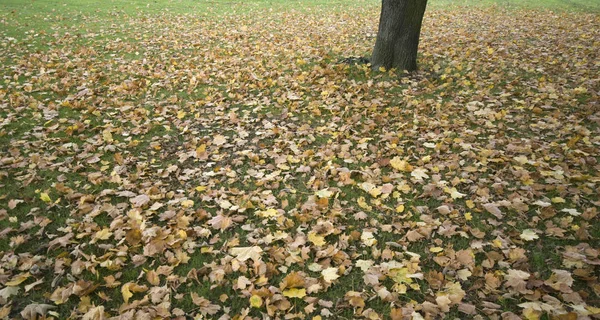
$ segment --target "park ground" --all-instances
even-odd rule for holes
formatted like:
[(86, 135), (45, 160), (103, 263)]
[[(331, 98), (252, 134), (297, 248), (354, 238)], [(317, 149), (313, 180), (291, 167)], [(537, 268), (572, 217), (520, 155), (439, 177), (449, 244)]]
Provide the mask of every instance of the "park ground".
[(284, 319), (600, 319), (600, 162), (600, 2), (591, 0), (487, 1), (431, 0), (423, 25), (418, 73), (406, 74), (399, 70), (372, 70), (355, 57), (368, 56), (375, 42), (380, 2), (372, 0), (306, 1), (225, 1), (219, 0), (93, 1), (3, 0), (0, 9), (0, 318), (117, 319), (261, 319), (267, 317)]

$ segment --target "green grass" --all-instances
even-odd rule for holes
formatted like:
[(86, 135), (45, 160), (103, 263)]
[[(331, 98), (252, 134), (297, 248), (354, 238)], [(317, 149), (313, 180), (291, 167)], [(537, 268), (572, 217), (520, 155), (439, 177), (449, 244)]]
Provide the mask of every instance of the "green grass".
[(506, 8), (551, 9), (549, 10), (568, 11), (598, 12), (600, 9), (600, 5), (597, 1), (585, 0), (545, 0), (543, 1), (531, 0), (452, 0), (432, 0), (427, 4), (434, 8), (438, 7), (467, 6), (496, 6)]

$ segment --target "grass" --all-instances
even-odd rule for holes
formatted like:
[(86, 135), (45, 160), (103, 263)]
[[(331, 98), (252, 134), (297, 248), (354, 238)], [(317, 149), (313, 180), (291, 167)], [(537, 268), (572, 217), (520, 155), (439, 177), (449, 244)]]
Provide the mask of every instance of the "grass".
[[(582, 261), (594, 261), (600, 230), (596, 217), (598, 160), (594, 103), (598, 33), (589, 26), (597, 26), (600, 2), (588, 0), (500, 1), (430, 0), (423, 33), (419, 74), (399, 76), (393, 72), (373, 72), (366, 66), (339, 64), (344, 57), (369, 55), (373, 43), (379, 4), (378, 0), (228, 1), (220, 0), (92, 1), (7, 0), (0, 2), (0, 160), (0, 282), (3, 286), (36, 263), (44, 272), (30, 275), (18, 295), (0, 300), (14, 319), (30, 303), (58, 304), (57, 318), (81, 317), (94, 306), (103, 306), (108, 316), (126, 312), (122, 285), (131, 282), (148, 286), (131, 297), (137, 311), (155, 316), (160, 301), (141, 302), (153, 287), (168, 288), (169, 311), (192, 317), (211, 309), (192, 300), (192, 292), (221, 307), (216, 316), (248, 314), (254, 318), (285, 311), (305, 318), (332, 313), (334, 318), (368, 317), (370, 312), (385, 318), (402, 307), (422, 311), (422, 303), (435, 304), (447, 289), (433, 288), (428, 278), (414, 280), (421, 288), (383, 300), (377, 290), (395, 285), (383, 264), (392, 261), (412, 266), (414, 273), (443, 272), (443, 284), (456, 283), (455, 271), (468, 268), (473, 275), (461, 285), (467, 293), (462, 302), (476, 304), (497, 299), (503, 311), (524, 315), (518, 304), (533, 299), (503, 284), (491, 291), (486, 274), (501, 278), (512, 268), (532, 274), (527, 288), (562, 301), (562, 293), (544, 284), (558, 268), (583, 276), (574, 276), (573, 288), (590, 293), (582, 298), (590, 308), (598, 308), (597, 270)], [(301, 272), (313, 291), (304, 298), (284, 298), (280, 283), (292, 271)], [(426, 170), (428, 177), (422, 182), (388, 164), (396, 156)], [(513, 201), (519, 196), (528, 201), (528, 210), (503, 204), (501, 220), (482, 207), (482, 203)], [(263, 247), (262, 261), (236, 261), (230, 247)], [(381, 285), (367, 285), (355, 260), (372, 260)], [(99, 285), (88, 294), (71, 293), (62, 304), (55, 293), (76, 283)], [(347, 270), (330, 284), (310, 267), (312, 263)], [(439, 260), (460, 250), (473, 251), (475, 266)], [(388, 196), (373, 196), (363, 189), (365, 181), (378, 188), (394, 185)], [(431, 317), (464, 318), (454, 302), (448, 312), (430, 313)], [(49, 241), (73, 232), (72, 242), (47, 250)], [(513, 249), (522, 248), (528, 255), (517, 262), (506, 260)], [(151, 286), (144, 274), (162, 269), (158, 286)], [(519, 236), (526, 230), (535, 229), (540, 239), (528, 243)], [(134, 198), (148, 194), (151, 202), (136, 209)], [(588, 257), (579, 262), (566, 259), (574, 250)], [(454, 187), (466, 196), (454, 199), (444, 187)], [(548, 210), (532, 204), (537, 200), (554, 201)], [(471, 101), (485, 102), (473, 112), (464, 111)], [(259, 294), (263, 305), (251, 307), (249, 298)], [(34, 290), (23, 292), (34, 278), (42, 281)], [(229, 226), (214, 222), (216, 216), (230, 217)], [(423, 240), (409, 240), (409, 231), (421, 232)], [(143, 257), (153, 244), (161, 248), (157, 254)], [(281, 209), (274, 217), (261, 217), (270, 208)], [(361, 238), (370, 229), (378, 243)], [(360, 299), (350, 301), (347, 292), (359, 292)], [(575, 312), (567, 301), (555, 307)], [(246, 289), (237, 288), (243, 278), (251, 280)], [(562, 209), (576, 209), (583, 216), (566, 214)], [(112, 276), (120, 283), (113, 288), (105, 277)], [(104, 228), (111, 230), (106, 239), (97, 239)], [(332, 191), (331, 197), (318, 196), (320, 189)], [(528, 165), (512, 159), (525, 154)], [(140, 229), (138, 242), (128, 232)], [(588, 226), (589, 238), (576, 229)], [(562, 176), (582, 179), (567, 184)], [(52, 221), (43, 228), (28, 224)], [(405, 251), (420, 255), (415, 263)], [(79, 265), (86, 265), (81, 274), (72, 271)], [(215, 135), (223, 135), (225, 143), (216, 142)], [(544, 234), (551, 229), (564, 237)], [(444, 214), (441, 205), (447, 205), (452, 212)], [(247, 205), (246, 211), (228, 208)], [(196, 272), (198, 281), (186, 278)]]

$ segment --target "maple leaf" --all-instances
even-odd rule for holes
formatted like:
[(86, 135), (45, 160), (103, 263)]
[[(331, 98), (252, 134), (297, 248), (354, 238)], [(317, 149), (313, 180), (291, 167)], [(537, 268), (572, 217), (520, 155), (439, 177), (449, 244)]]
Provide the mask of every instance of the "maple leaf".
[(125, 303), (126, 305), (129, 301), (129, 300), (133, 295), (133, 293), (138, 292), (143, 292), (147, 290), (147, 287), (138, 285), (137, 284), (132, 282), (129, 282), (124, 284), (121, 288), (121, 292)]
[(148, 203), (150, 201), (150, 197), (148, 195), (142, 194), (130, 199), (130, 202), (136, 207), (141, 207)]
[(413, 168), (407, 161), (403, 160), (398, 157), (395, 157), (390, 160), (390, 165), (395, 169), (401, 171), (407, 172), (411, 172), (413, 169)]
[(436, 302), (443, 312), (448, 312), (450, 305), (452, 305), (460, 303), (464, 297), (465, 297), (466, 293), (458, 282), (449, 282), (444, 286), (444, 290), (437, 293), (436, 296)]
[(363, 272), (367, 272), (371, 267), (374, 263), (372, 260), (364, 260), (360, 259), (362, 260), (357, 260), (355, 264), (356, 266), (356, 267), (360, 268)]
[(527, 283), (525, 282), (530, 278), (530, 273), (523, 271), (519, 270), (509, 269), (505, 277), (506, 282), (506, 286), (512, 287), (520, 293), (525, 294), (532, 292), (528, 290), (526, 288)]
[(410, 242), (414, 242), (423, 238), (425, 237), (422, 234), (415, 230), (411, 230), (406, 233), (406, 237)]
[(92, 243), (94, 243), (98, 240), (107, 240), (111, 237), (113, 233), (107, 228), (104, 228), (99, 231), (95, 233), (93, 238)]
[(381, 193), (381, 189), (377, 187), (373, 184), (368, 182), (363, 182), (365, 183), (360, 184), (361, 188), (366, 192), (370, 194), (371, 196), (376, 197), (380, 195)]
[(411, 176), (417, 181), (422, 181), (429, 178), (429, 175), (425, 172), (427, 172), (427, 169), (423, 168), (416, 168), (411, 172)]
[(271, 208), (263, 211), (257, 211), (256, 213), (257, 215), (262, 217), (267, 218), (275, 217), (279, 215), (279, 212), (275, 209)]
[(318, 246), (322, 246), (326, 244), (325, 237), (319, 235), (312, 231), (308, 233), (308, 240), (311, 241), (314, 245)]
[(446, 192), (448, 192), (451, 196), (452, 199), (458, 199), (462, 198), (466, 196), (466, 194), (460, 193), (457, 189), (453, 187), (454, 188), (447, 189)]
[(256, 262), (260, 261), (263, 250), (259, 247), (257, 246), (253, 246), (251, 247), (238, 247), (232, 248), (230, 249), (230, 253), (235, 256), (237, 260), (241, 262), (245, 262), (246, 260), (251, 259), (255, 262)]
[(291, 272), (284, 278), (280, 284), (280, 289), (283, 290), (287, 288), (300, 288), (305, 286), (306, 282), (306, 281), (303, 275), (298, 272)]
[(338, 271), (340, 269), (333, 267), (329, 267), (331, 268), (327, 268), (321, 271), (323, 278), (326, 282), (330, 283), (335, 280), (339, 278)]
[(104, 306), (96, 306), (98, 307), (93, 307), (88, 310), (82, 317), (82, 320), (101, 320), (105, 319), (104, 310)]
[(360, 293), (355, 291), (349, 291), (344, 295), (344, 299), (352, 306), (358, 308), (364, 308), (365, 306), (365, 302)]
[(544, 284), (549, 286), (555, 290), (567, 293), (572, 292), (571, 286), (573, 285), (574, 281), (570, 272), (566, 270), (554, 269), (551, 271), (553, 272), (549, 279), (544, 282)]
[(283, 295), (286, 297), (293, 298), (302, 298), (306, 296), (306, 289), (304, 288), (291, 288), (283, 291)]
[(457, 278), (463, 281), (469, 280), (468, 279), (472, 274), (472, 272), (467, 269), (461, 269), (456, 272)]
[(188, 200), (185, 200), (181, 202), (181, 206), (184, 208), (190, 208), (194, 206), (194, 201), (192, 200), (186, 199)]
[(367, 246), (372, 246), (376, 244), (377, 242), (372, 232), (367, 231), (363, 231), (361, 235), (361, 241)]
[(220, 214), (210, 219), (208, 222), (214, 229), (218, 229), (222, 231), (225, 230), (231, 226), (232, 222), (231, 218)]
[(110, 129), (105, 129), (104, 131), (103, 129), (102, 136), (104, 141), (110, 143), (114, 141), (112, 134)]
[(16, 295), (17, 295), (20, 290), (18, 287), (12, 286), (6, 286), (5, 288), (1, 289), (0, 290), (0, 303), (5, 304), (11, 296)]
[(213, 138), (213, 144), (220, 146), (226, 143), (227, 142), (227, 138), (225, 136), (221, 135), (215, 135)]
[(315, 193), (319, 198), (330, 198), (334, 193), (327, 188), (323, 189), (322, 189)]
[(230, 201), (226, 200), (223, 200), (219, 202), (219, 206), (223, 209), (230, 209), (233, 205)]
[(404, 283), (409, 284), (413, 282), (411, 278), (408, 276), (409, 274), (408, 268), (395, 268), (390, 270), (389, 274), (393, 281), (397, 283), (398, 284)]
[(522, 231), (522, 233), (518, 236), (522, 239), (526, 241), (532, 241), (536, 239), (539, 239), (539, 236), (533, 230), (529, 229), (526, 229)]
[(201, 313), (204, 315), (208, 314), (209, 315), (213, 315), (217, 313), (218, 313), (221, 308), (219, 305), (212, 304), (211, 301), (203, 297), (200, 297), (197, 293), (193, 292), (190, 294), (192, 299), (192, 303), (200, 308)]

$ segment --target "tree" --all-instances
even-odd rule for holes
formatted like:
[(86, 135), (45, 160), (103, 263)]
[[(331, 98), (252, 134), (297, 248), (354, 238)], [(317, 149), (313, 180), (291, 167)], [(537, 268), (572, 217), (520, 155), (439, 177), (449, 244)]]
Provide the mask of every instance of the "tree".
[(376, 69), (383, 67), (386, 69), (396, 68), (398, 70), (404, 70), (413, 71), (417, 69), (417, 65), (416, 60), (422, 21), (426, 8), (427, 0), (383, 0), (377, 37), (371, 60), (372, 67)]

